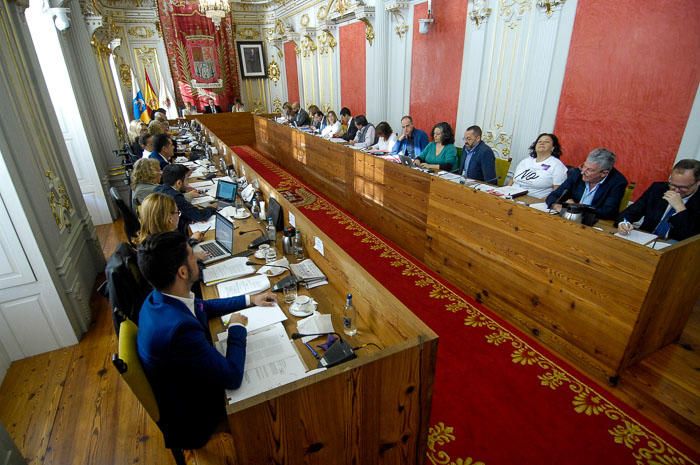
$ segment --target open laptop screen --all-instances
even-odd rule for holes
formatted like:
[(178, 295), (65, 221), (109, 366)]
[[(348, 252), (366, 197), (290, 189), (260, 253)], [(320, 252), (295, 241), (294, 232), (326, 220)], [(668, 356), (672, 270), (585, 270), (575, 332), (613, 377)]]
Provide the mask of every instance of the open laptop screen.
[(219, 180), (217, 184), (217, 188), (216, 197), (217, 199), (226, 201), (231, 203), (235, 201), (237, 186), (235, 183), (223, 180)]
[(223, 215), (217, 212), (215, 222), (215, 238), (218, 243), (230, 252), (232, 252), (233, 246), (233, 240), (234, 234), (233, 227), (233, 223), (229, 220)]

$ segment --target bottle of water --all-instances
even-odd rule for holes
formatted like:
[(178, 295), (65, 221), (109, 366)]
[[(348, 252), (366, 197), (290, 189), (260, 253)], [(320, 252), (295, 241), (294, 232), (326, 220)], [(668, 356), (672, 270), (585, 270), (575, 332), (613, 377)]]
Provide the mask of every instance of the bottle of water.
[(257, 191), (253, 197), (252, 201), (251, 210), (252, 216), (257, 220), (259, 220), (260, 208)]
[(266, 233), (267, 231), (267, 238), (270, 242), (270, 246), (273, 248), (275, 247), (276, 239), (276, 229), (274, 225), (271, 217), (268, 217), (267, 220)]
[(343, 330), (345, 334), (349, 336), (353, 336), (357, 334), (356, 322), (355, 321), (356, 317), (356, 313), (354, 307), (352, 303), (352, 294), (348, 293), (347, 296), (343, 314)]
[(296, 260), (300, 261), (304, 259), (304, 255), (303, 244), (300, 231), (297, 229), (295, 235), (293, 239), (293, 252)]

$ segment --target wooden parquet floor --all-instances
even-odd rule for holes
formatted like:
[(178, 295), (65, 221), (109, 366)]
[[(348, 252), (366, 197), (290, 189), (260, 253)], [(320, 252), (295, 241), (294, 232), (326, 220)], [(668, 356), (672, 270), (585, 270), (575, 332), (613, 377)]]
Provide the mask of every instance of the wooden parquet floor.
[[(108, 301), (95, 293), (92, 300), (93, 322), (88, 332), (78, 345), (14, 362), (10, 368), (0, 389), (0, 419), (30, 465), (68, 465), (73, 464), (106, 465), (138, 464), (151, 465), (174, 465), (174, 460), (164, 445), (161, 433), (111, 364), (111, 354), (117, 349)], [(621, 385), (611, 391), (695, 449), (700, 450), (700, 307), (698, 304), (679, 343), (668, 346), (625, 373)], [(98, 227), (98, 235), (106, 258), (124, 239), (122, 222)]]

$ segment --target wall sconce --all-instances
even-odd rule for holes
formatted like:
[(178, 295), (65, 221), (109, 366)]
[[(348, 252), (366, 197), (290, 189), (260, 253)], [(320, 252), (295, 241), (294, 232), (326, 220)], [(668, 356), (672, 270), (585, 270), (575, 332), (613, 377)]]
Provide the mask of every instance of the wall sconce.
[(71, 9), (67, 8), (51, 8), (47, 10), (53, 17), (55, 27), (61, 32), (63, 32), (69, 29), (71, 25), (71, 20), (69, 14)]
[(421, 18), (418, 20), (419, 24), (419, 34), (428, 34), (430, 26), (434, 23), (434, 19), (432, 15), (432, 1), (428, 0), (428, 18)]

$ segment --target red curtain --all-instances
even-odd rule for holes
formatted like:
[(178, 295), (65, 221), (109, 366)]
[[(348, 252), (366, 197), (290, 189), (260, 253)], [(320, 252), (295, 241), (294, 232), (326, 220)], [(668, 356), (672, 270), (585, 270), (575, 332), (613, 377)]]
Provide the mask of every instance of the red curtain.
[(210, 97), (226, 112), (236, 97), (240, 97), (240, 84), (238, 79), (237, 58), (234, 40), (235, 30), (229, 17), (222, 20), (218, 30), (212, 21), (198, 11), (198, 2), (194, 0), (159, 0), (157, 3), (163, 37), (175, 88), (177, 105), (182, 108), (186, 101), (192, 102), (201, 110)]

